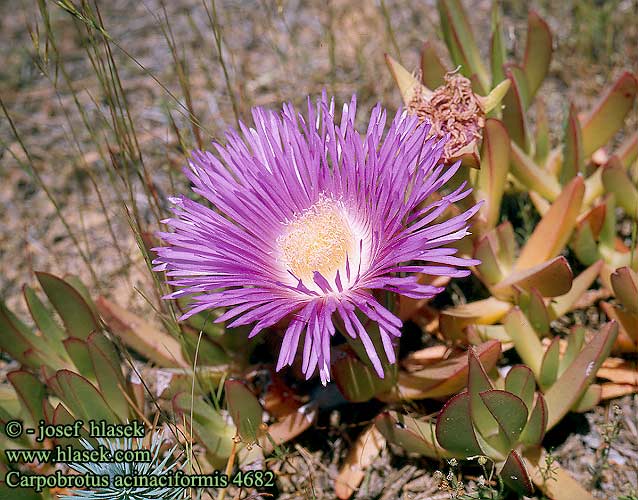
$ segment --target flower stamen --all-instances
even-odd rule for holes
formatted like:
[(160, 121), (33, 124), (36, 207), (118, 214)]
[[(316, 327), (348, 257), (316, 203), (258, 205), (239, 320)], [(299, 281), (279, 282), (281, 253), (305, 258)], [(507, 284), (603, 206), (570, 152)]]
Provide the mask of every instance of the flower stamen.
[(333, 282), (338, 270), (345, 268), (346, 259), (348, 255), (352, 255), (355, 248), (355, 237), (341, 205), (333, 199), (322, 197), (311, 207), (295, 215), (292, 220), (286, 222), (284, 231), (277, 239), (283, 264), (298, 278), (302, 280), (307, 286), (313, 283), (313, 275), (315, 271), (320, 273), (328, 280)]

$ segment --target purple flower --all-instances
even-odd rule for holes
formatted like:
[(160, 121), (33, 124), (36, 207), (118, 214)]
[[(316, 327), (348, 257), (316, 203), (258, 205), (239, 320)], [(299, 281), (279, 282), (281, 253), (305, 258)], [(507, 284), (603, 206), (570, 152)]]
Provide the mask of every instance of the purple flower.
[(175, 217), (164, 221), (174, 231), (159, 234), (168, 246), (157, 248), (156, 270), (166, 271), (172, 285), (181, 288), (165, 298), (194, 295), (192, 307), (183, 318), (207, 309), (226, 307), (218, 322), (234, 319), (228, 327), (255, 323), (250, 337), (284, 319), (289, 319), (276, 369), (292, 364), (299, 345), (303, 344), (303, 371), (309, 378), (317, 367), (324, 385), (330, 378), (330, 338), (335, 332), (335, 320), (348, 336), (361, 341), (378, 375), (383, 378), (382, 362), (360, 318), (361, 314), (377, 323), (385, 355), (391, 364), (395, 361), (393, 338), (400, 337), (402, 322), (372, 295), (375, 289), (417, 298), (430, 298), (443, 289), (418, 283), (416, 273), (455, 277), (468, 276), (469, 270), (457, 268), (479, 263), (454, 256), (456, 249), (445, 246), (468, 235), (468, 220), (477, 212), (479, 205), (444, 222), (435, 223), (449, 205), (464, 198), (471, 191), (463, 186), (435, 201), (424, 202), (450, 179), (459, 166), (445, 167), (439, 163), (445, 141), (428, 138), (429, 125), (418, 125), (418, 117), (397, 113), (383, 139), (387, 113), (379, 104), (373, 109), (365, 137), (355, 130), (356, 98), (344, 105), (339, 126), (335, 122), (334, 99), (329, 102), (325, 94), (314, 108), (309, 99), (307, 118), (286, 104), (281, 114), (256, 107), (253, 111), (254, 129), (241, 124), (241, 133), (228, 132), (226, 145), (213, 144), (219, 156), (196, 150), (185, 173), (194, 185), (193, 191), (210, 201), (212, 209), (185, 197), (173, 199)]

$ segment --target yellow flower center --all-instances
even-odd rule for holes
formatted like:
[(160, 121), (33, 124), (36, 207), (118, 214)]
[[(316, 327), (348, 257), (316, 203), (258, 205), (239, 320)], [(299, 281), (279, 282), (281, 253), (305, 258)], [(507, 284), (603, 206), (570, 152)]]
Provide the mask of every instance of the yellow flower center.
[(322, 197), (313, 206), (299, 214), (295, 214), (294, 218), (286, 223), (286, 228), (277, 240), (283, 262), (294, 275), (302, 280), (307, 287), (316, 289), (313, 279), (313, 272), (320, 272), (332, 285), (338, 269), (343, 283), (347, 280), (344, 275), (347, 254), (352, 259), (353, 250), (355, 246), (355, 239), (351, 228), (346, 217), (342, 206), (334, 200)]

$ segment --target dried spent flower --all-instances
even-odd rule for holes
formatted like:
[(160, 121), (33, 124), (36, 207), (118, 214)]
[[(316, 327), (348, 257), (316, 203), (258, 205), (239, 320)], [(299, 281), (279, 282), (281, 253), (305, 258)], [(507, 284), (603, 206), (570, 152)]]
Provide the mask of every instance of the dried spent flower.
[[(394, 342), (401, 334), (402, 321), (377, 300), (372, 291), (381, 290), (416, 298), (431, 298), (443, 288), (419, 283), (416, 273), (454, 277), (468, 276), (468, 269), (459, 269), (479, 262), (454, 256), (457, 250), (445, 246), (468, 235), (468, 220), (478, 211), (478, 205), (444, 222), (437, 222), (450, 204), (462, 199), (471, 192), (464, 185), (432, 202), (431, 198), (454, 174), (459, 166), (445, 167), (439, 163), (445, 142), (430, 136), (430, 126), (419, 126), (418, 118), (398, 112), (384, 136), (386, 112), (379, 104), (373, 109), (365, 136), (355, 130), (356, 98), (344, 105), (339, 126), (335, 122), (335, 103), (324, 94), (314, 107), (309, 100), (307, 118), (286, 104), (281, 114), (256, 107), (253, 111), (254, 129), (240, 123), (241, 133), (227, 132), (227, 145), (214, 144), (220, 158), (208, 152), (195, 151), (185, 173), (194, 185), (193, 191), (210, 201), (212, 209), (185, 197), (173, 198), (175, 217), (164, 221), (174, 231), (159, 234), (168, 246), (157, 248), (156, 271), (166, 271), (172, 285), (181, 288), (165, 298), (193, 295), (194, 302), (184, 318), (204, 310), (222, 307), (227, 311), (215, 321), (221, 322), (235, 318), (227, 327), (254, 324), (250, 338), (281, 321), (288, 321), (276, 369), (293, 363), (299, 344), (303, 343), (302, 370), (308, 378), (318, 369), (323, 384), (330, 380), (330, 339), (335, 333), (334, 314), (346, 335), (362, 343), (379, 377), (385, 375), (377, 348), (384, 351), (388, 362), (395, 363)], [(358, 312), (378, 324), (380, 343), (375, 346)]]
[(431, 124), (430, 134), (438, 138), (448, 137), (444, 150), (444, 157), (446, 161), (453, 158), (474, 140), (481, 140), (481, 133), (485, 123), (485, 112), (480, 100), (473, 92), (470, 80), (458, 73), (447, 73), (445, 77), (445, 84), (437, 88), (427, 98), (423, 95), (421, 87), (416, 87), (412, 98), (407, 107), (408, 113), (416, 115), (422, 123), (426, 121)]

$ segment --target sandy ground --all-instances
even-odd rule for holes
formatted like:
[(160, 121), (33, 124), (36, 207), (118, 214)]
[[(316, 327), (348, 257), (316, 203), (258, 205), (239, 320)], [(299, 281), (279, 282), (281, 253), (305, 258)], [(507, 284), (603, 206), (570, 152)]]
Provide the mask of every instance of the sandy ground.
[[(312, 1), (222, 1), (217, 6), (223, 38), (223, 56), (230, 80), (226, 83), (204, 7), (198, 0), (166, 1), (165, 11), (157, 0), (133, 1), (115, 0), (99, 2), (106, 28), (122, 50), (114, 51), (145, 165), (163, 205), (168, 195), (187, 189), (179, 171), (185, 162), (184, 149), (195, 147), (198, 142), (182, 109), (186, 102), (179, 85), (176, 69), (161, 28), (165, 14), (189, 76), (194, 112), (203, 126), (200, 139), (204, 145), (236, 123), (227, 85), (234, 93), (239, 118), (249, 119), (251, 105), (278, 107), (283, 100), (302, 105), (308, 95), (317, 96), (324, 87), (341, 102), (357, 92), (361, 108), (360, 120), (378, 100), (393, 110), (401, 101), (383, 61), (385, 51), (399, 57), (408, 68), (417, 68), (419, 45), (436, 32), (437, 16), (434, 2)], [(51, 60), (44, 74), (33, 61), (37, 51), (28, 32), (44, 28), (35, 1), (0, 1), (0, 92), (37, 170), (98, 276), (95, 280), (58, 216), (50, 199), (24, 167), (27, 158), (4, 117), (0, 121), (0, 295), (14, 310), (24, 310), (20, 296), (21, 285), (34, 283), (33, 270), (79, 274), (94, 292), (103, 293), (139, 312), (150, 311), (137, 289), (150, 293), (152, 284), (120, 205), (118, 183), (113, 184), (65, 82)], [(622, 69), (638, 72), (638, 1), (588, 2), (532, 2), (556, 33), (556, 50), (549, 77), (540, 93), (549, 107), (554, 137), (559, 136), (567, 103), (572, 100), (581, 111), (589, 107), (604, 85)], [(70, 15), (50, 2), (51, 24), (56, 33), (60, 57), (92, 128), (99, 134), (101, 145), (113, 139), (103, 117), (107, 111), (98, 82), (83, 49), (85, 42)], [(435, 498), (436, 487), (431, 477), (432, 463), (404, 459), (386, 450), (357, 498)], [(311, 482), (318, 498), (331, 497), (331, 480), (348, 444), (346, 436), (334, 427), (327, 445), (302, 441), (295, 459), (315, 470), (290, 489), (290, 497), (303, 497)], [(559, 460), (585, 482), (589, 473), (586, 468), (600, 445), (600, 429), (605, 421), (605, 407), (585, 416), (590, 427), (581, 434), (572, 434), (556, 451)], [(638, 437), (635, 420), (624, 425), (614, 463), (615, 474), (606, 473), (600, 498), (611, 498), (637, 485)], [(523, 50), (526, 10), (522, 2), (504, 1), (507, 46), (519, 54)], [(487, 51), (490, 1), (476, 0), (471, 5), (481, 50)], [(156, 217), (134, 174), (130, 174), (141, 216), (150, 233), (158, 229)], [(637, 413), (636, 403), (629, 398), (619, 402), (627, 419)], [(635, 128), (638, 118), (634, 111), (628, 125)], [(182, 138), (175, 136), (173, 120)], [(92, 182), (99, 186), (100, 201)]]

